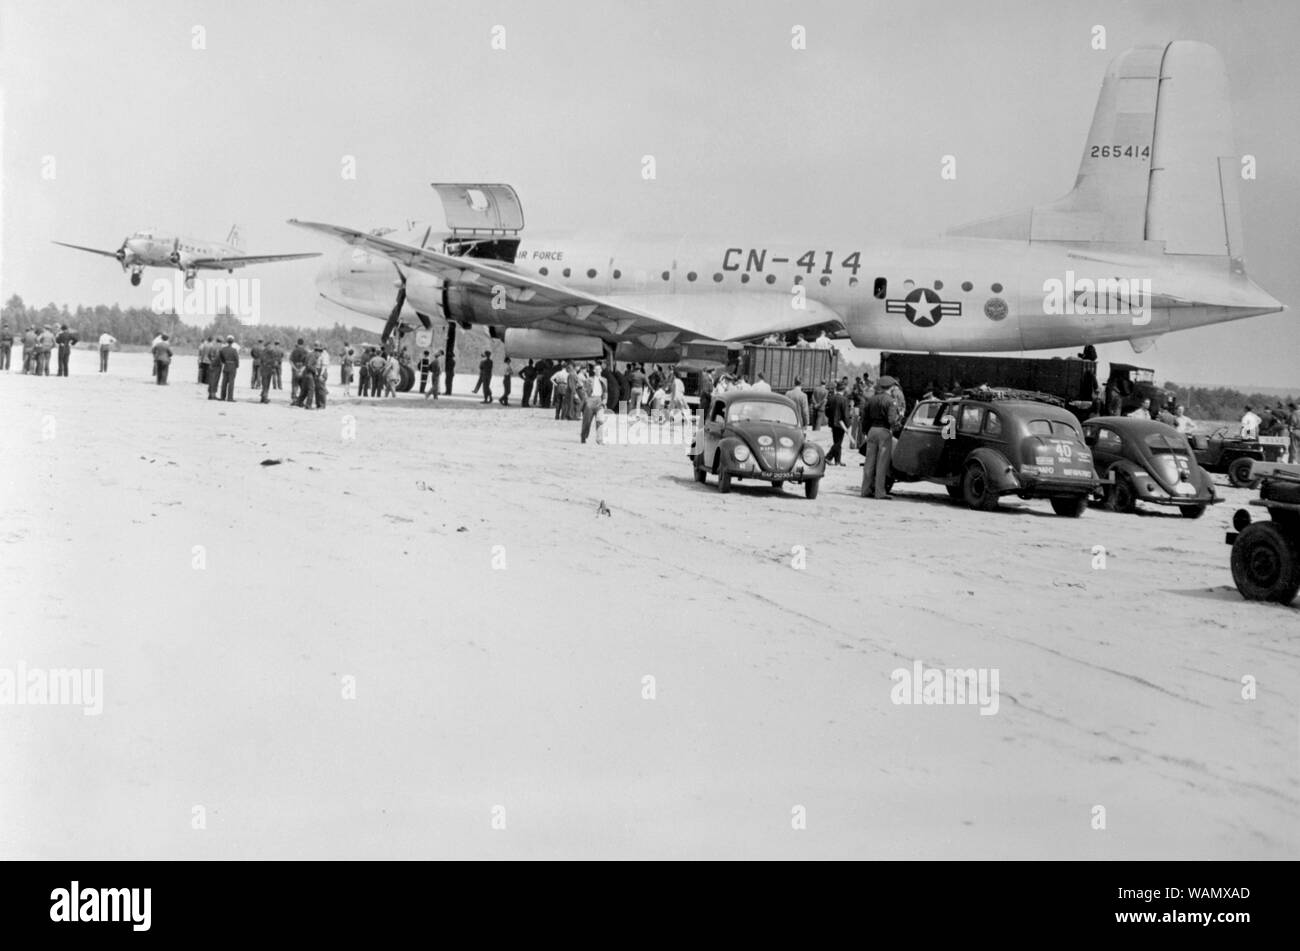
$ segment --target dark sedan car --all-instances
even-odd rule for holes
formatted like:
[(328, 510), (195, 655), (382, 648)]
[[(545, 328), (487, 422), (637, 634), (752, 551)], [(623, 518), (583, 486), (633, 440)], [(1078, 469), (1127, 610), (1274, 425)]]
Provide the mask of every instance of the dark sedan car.
[(719, 492), (729, 492), (732, 480), (749, 479), (767, 481), (778, 489), (786, 482), (802, 482), (808, 499), (816, 498), (825, 467), (824, 453), (817, 445), (806, 439), (795, 404), (785, 396), (768, 391), (732, 390), (713, 399), (690, 452), (696, 482), (705, 483), (709, 473), (717, 475)]
[(1089, 450), (1082, 440), (1077, 417), (1051, 398), (1017, 391), (986, 390), (953, 400), (920, 400), (909, 417), (893, 451), (891, 478), (898, 481), (929, 481), (945, 485), (950, 496), (975, 509), (994, 509), (1002, 495), (1016, 495), (1022, 498), (1047, 498), (1056, 514), (1075, 518), (1082, 514), (1097, 483)]
[(1209, 505), (1219, 502), (1210, 476), (1198, 463), (1187, 438), (1171, 426), (1148, 419), (1121, 417), (1094, 417), (1083, 424), (1086, 440), (1092, 451), (1096, 472), (1103, 482), (1099, 500), (1111, 511), (1133, 513), (1139, 502), (1176, 507), (1184, 517), (1199, 518)]

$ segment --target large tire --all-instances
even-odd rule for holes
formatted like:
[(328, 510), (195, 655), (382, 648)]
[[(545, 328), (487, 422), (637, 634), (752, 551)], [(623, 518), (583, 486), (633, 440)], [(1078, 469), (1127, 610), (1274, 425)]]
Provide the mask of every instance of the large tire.
[(1088, 495), (1074, 497), (1062, 498), (1050, 498), (1050, 504), (1055, 514), (1059, 516), (1078, 518), (1088, 509)]
[(955, 485), (946, 485), (945, 488), (948, 495), (954, 501), (962, 501), (963, 497), (963, 480), (959, 480)]
[(775, 480), (771, 482), (773, 489), (778, 493), (783, 492), (784, 482), (780, 480)]
[(1180, 513), (1184, 518), (1195, 519), (1199, 518), (1204, 514), (1207, 509), (1208, 505), (1195, 505), (1191, 506), (1179, 506)]
[(1266, 521), (1251, 524), (1240, 533), (1233, 545), (1231, 555), (1231, 568), (1234, 581), (1240, 593), (1249, 600), (1265, 600), (1289, 605), (1300, 589), (1300, 544), (1294, 536), (1288, 537), (1275, 523)]
[(998, 496), (993, 490), (987, 471), (983, 463), (974, 459), (965, 466), (962, 478), (962, 496), (965, 503), (972, 509), (986, 511), (996, 509), (998, 504)]
[(413, 369), (407, 366), (399, 366), (400, 377), (399, 382), (395, 389), (399, 392), (409, 392), (413, 387), (415, 380), (415, 374)]
[(812, 500), (816, 498), (818, 494), (820, 482), (820, 478), (804, 481), (804, 487), (806, 498)]
[(1230, 484), (1235, 487), (1242, 488), (1254, 488), (1258, 486), (1259, 480), (1253, 477), (1253, 468), (1254, 460), (1249, 457), (1239, 457), (1231, 462), (1227, 468), (1227, 476)]
[(1105, 500), (1105, 507), (1110, 511), (1122, 514), (1133, 514), (1136, 510), (1136, 491), (1128, 477), (1121, 472), (1114, 472), (1114, 483), (1106, 489)]
[(726, 494), (730, 492), (731, 484), (731, 474), (724, 469), (718, 473), (718, 480), (717, 487), (720, 494)]
[(707, 472), (704, 466), (703, 458), (703, 454), (701, 453), (692, 457), (694, 478), (697, 483), (704, 484), (707, 480)]

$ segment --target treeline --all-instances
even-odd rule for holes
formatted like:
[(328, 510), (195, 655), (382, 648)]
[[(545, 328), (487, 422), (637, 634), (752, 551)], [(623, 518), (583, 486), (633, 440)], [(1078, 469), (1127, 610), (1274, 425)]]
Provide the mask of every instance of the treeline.
[[(12, 295), (0, 312), (0, 320), (19, 337), (28, 326), (67, 325), (79, 335), (83, 344), (96, 342), (100, 334), (107, 332), (117, 339), (120, 345), (147, 347), (158, 334), (167, 333), (177, 352), (196, 351), (198, 344), (210, 335), (222, 336), (232, 335), (245, 347), (259, 339), (280, 341), (282, 345), (291, 346), (300, 336), (310, 344), (318, 340), (332, 353), (337, 353), (345, 342), (355, 347), (379, 344), (379, 334), (336, 323), (330, 328), (261, 324), (249, 325), (230, 315), (221, 315), (204, 326), (187, 324), (174, 314), (158, 313), (148, 308), (122, 308), (117, 305), (79, 306), (74, 309), (48, 304), (41, 308), (26, 306), (19, 295)], [(456, 363), (464, 372), (476, 367), (482, 351), (491, 348), (495, 359), (500, 363), (501, 345), (479, 328), (457, 329)], [(430, 350), (445, 349), (446, 329), (438, 326)], [(419, 357), (412, 333), (403, 338), (415, 359)]]
[(1167, 381), (1163, 386), (1164, 391), (1176, 393), (1178, 401), (1187, 408), (1187, 414), (1194, 419), (1233, 421), (1240, 419), (1247, 405), (1252, 406), (1259, 415), (1264, 416), (1263, 409), (1275, 407), (1280, 401), (1284, 408), (1290, 402), (1300, 403), (1300, 394), (1281, 396), (1258, 393), (1247, 393), (1227, 387), (1186, 387)]

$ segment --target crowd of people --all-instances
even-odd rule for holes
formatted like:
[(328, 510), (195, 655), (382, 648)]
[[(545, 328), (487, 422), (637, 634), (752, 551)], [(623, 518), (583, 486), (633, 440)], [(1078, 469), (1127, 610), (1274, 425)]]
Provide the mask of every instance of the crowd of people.
[(11, 370), (12, 350), (16, 342), (21, 345), (20, 358), (21, 373), (49, 377), (51, 354), (57, 354), (57, 376), (68, 376), (71, 349), (80, 339), (67, 325), (28, 326), (16, 340), (15, 335), (7, 326), (0, 328), (0, 370)]

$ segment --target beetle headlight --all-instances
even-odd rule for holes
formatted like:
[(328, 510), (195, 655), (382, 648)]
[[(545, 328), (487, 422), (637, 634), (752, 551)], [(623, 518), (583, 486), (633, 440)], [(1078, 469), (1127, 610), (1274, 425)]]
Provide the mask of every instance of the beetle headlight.
[(820, 460), (820, 455), (819, 450), (813, 445), (809, 444), (805, 445), (801, 453), (801, 459), (807, 465), (812, 466), (817, 464)]
[(739, 462), (747, 461), (751, 455), (749, 448), (745, 444), (741, 443), (736, 445), (732, 451), (733, 458)]

